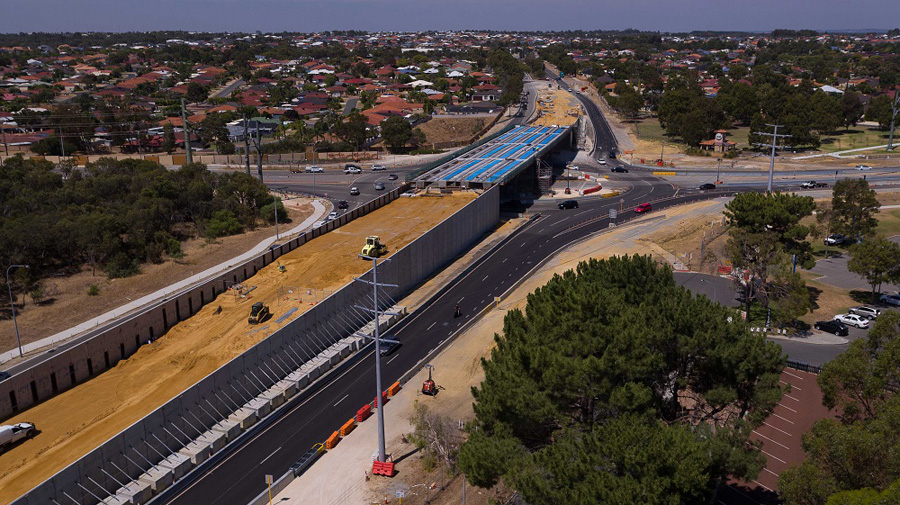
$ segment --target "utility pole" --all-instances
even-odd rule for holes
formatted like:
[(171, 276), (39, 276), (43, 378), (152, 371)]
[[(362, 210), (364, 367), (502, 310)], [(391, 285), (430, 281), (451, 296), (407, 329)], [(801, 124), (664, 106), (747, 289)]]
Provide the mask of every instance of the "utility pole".
[(59, 135), (61, 151), (61, 158), (63, 158), (66, 156), (65, 151), (63, 136), (63, 130), (61, 124), (59, 130)]
[(183, 123), (184, 142), (185, 146), (186, 158), (186, 164), (192, 164), (192, 154), (190, 142), (190, 137), (189, 124), (187, 118), (184, 99), (182, 97), (181, 102), (181, 111)]
[(719, 183), (720, 179), (721, 157), (717, 161), (717, 174), (716, 183)]
[(257, 153), (257, 160), (258, 176), (261, 182), (263, 182), (263, 178), (262, 159), (261, 155), (260, 134), (259, 121), (257, 121), (256, 128), (256, 140), (255, 144)]
[(5, 155), (9, 156), (8, 146), (6, 134), (6, 129), (1, 127), (2, 131), (3, 139)]
[(17, 323), (14, 303), (12, 294), (10, 278), (9, 277), (10, 270), (16, 268), (23, 268), (30, 269), (30, 265), (23, 265), (18, 264), (14, 265), (10, 265), (6, 270), (6, 279), (8, 287), (10, 300), (10, 306), (14, 322), (15, 331), (20, 357), (23, 357), (23, 352), (20, 338)]
[(762, 147), (771, 147), (770, 166), (768, 177), (767, 193), (772, 193), (773, 189), (774, 165), (777, 148), (789, 148), (790, 146), (783, 145), (778, 147), (778, 138), (784, 138), (791, 137), (791, 135), (783, 134), (778, 134), (778, 128), (785, 125), (765, 124), (774, 128), (774, 133), (760, 132), (753, 132), (759, 135), (768, 136), (772, 138), (771, 144), (755, 143), (753, 144)]
[(250, 146), (249, 144), (248, 127), (248, 123), (246, 113), (243, 117), (243, 124), (245, 151), (245, 156), (246, 172), (248, 176), (251, 175), (250, 163), (249, 150)]
[(896, 121), (898, 113), (898, 105), (900, 105), (900, 89), (895, 89), (895, 94), (894, 99), (892, 103), (892, 111), (890, 128), (889, 141), (887, 149), (889, 151), (894, 150), (893, 141)]

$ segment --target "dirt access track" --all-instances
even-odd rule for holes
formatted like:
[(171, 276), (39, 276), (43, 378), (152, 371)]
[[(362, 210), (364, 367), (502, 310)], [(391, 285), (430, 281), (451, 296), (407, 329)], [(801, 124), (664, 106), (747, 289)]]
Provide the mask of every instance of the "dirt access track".
[[(250, 305), (257, 300), (267, 303), (275, 315), (263, 324), (272, 333), (309, 307), (309, 300), (291, 301), (277, 300), (281, 289), (289, 286), (320, 290), (335, 290), (371, 268), (369, 263), (357, 257), (367, 235), (378, 235), (391, 253), (403, 247), (475, 198), (474, 193), (459, 193), (452, 195), (402, 198), (303, 245), (263, 269), (245, 282), (243, 286), (257, 286), (246, 299), (227, 292), (221, 294), (192, 317), (174, 326), (163, 336), (106, 372), (8, 420), (9, 424), (24, 421), (34, 422), (40, 431), (37, 436), (0, 455), (0, 503), (9, 503), (163, 404), (263, 339), (267, 332), (254, 330), (247, 322)], [(298, 311), (280, 325), (274, 321), (292, 306), (299, 306)], [(286, 266), (286, 273), (279, 272), (278, 264)]]

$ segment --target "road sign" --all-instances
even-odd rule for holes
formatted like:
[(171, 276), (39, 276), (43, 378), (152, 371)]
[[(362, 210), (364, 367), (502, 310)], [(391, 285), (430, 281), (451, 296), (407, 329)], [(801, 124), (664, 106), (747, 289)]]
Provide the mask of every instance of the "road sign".
[(267, 485), (272, 485), (273, 483), (273, 476), (268, 474), (266, 475), (265, 476), (265, 480)]
[(618, 217), (617, 216), (618, 213), (616, 209), (609, 209), (609, 218), (610, 220), (614, 220)]

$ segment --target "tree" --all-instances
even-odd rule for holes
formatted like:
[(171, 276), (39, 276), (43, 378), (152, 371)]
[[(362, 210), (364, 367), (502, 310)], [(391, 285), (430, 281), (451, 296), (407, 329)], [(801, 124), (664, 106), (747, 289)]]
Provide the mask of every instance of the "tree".
[(888, 130), (891, 125), (893, 112), (891, 98), (887, 95), (878, 95), (871, 100), (865, 114), (865, 120), (877, 122), (882, 130)]
[(720, 476), (754, 476), (763, 465), (757, 449), (748, 440), (750, 431), (765, 418), (782, 395), (778, 380), (782, 361), (778, 347), (751, 333), (732, 311), (675, 285), (671, 270), (656, 264), (651, 258), (639, 256), (586, 261), (530, 294), (524, 311), (509, 311), (489, 361), (483, 359), (484, 381), (473, 389), (475, 420), (467, 426), (468, 438), (460, 449), (460, 465), (472, 483), (488, 487), (501, 478), (532, 504), (657, 503), (702, 503), (708, 500)]
[(166, 153), (171, 154), (175, 150), (176, 144), (176, 140), (174, 131), (174, 127), (171, 122), (167, 122), (164, 126), (162, 148)]
[(843, 123), (845, 127), (855, 126), (864, 113), (864, 106), (861, 101), (858, 94), (851, 90), (847, 90), (841, 97), (841, 110)]
[(450, 472), (455, 471), (458, 458), (459, 448), (462, 438), (456, 422), (451, 419), (429, 409), (427, 405), (417, 401), (414, 405), (414, 410), (410, 420), (413, 430), (410, 439), (419, 449), (423, 449), (429, 456), (439, 461), (444, 468)]
[(879, 211), (880, 205), (877, 199), (875, 191), (869, 187), (868, 182), (864, 179), (843, 179), (836, 182), (833, 188), (832, 207), (834, 214), (834, 231), (852, 236), (858, 239), (870, 233), (878, 225), (875, 216)]
[[(770, 302), (798, 294), (798, 283), (802, 284), (802, 280), (787, 275), (784, 268), (794, 254), (798, 264), (811, 267), (812, 260), (811, 247), (805, 240), (814, 228), (799, 223), (803, 218), (812, 214), (815, 204), (812, 198), (793, 194), (783, 194), (741, 193), (727, 204), (725, 214), (731, 226), (727, 248), (734, 264), (746, 274), (738, 278), (744, 292), (745, 309), (748, 315), (753, 302), (757, 301), (767, 308)], [(783, 301), (778, 305), (783, 307), (792, 306), (796, 309), (786, 313), (795, 313), (803, 304)]]
[(847, 265), (849, 271), (865, 277), (872, 289), (872, 296), (874, 301), (884, 282), (900, 281), (900, 245), (881, 237), (873, 237), (851, 247), (850, 251), (851, 257)]
[(381, 122), (381, 132), (384, 142), (392, 153), (400, 152), (413, 137), (412, 129), (410, 124), (404, 117), (398, 116), (392, 116)]
[(207, 99), (208, 95), (208, 91), (206, 87), (197, 83), (192, 82), (188, 84), (186, 95), (186, 99), (190, 102), (203, 102)]
[[(900, 377), (900, 313), (890, 312), (880, 316), (866, 338), (853, 341), (848, 349), (827, 364), (817, 379), (823, 393), (823, 405), (839, 411), (840, 419), (823, 419), (816, 422), (810, 432), (804, 435), (802, 444), (807, 456), (802, 464), (784, 471), (779, 478), (779, 491), (787, 505), (894, 503), (890, 498), (900, 497), (900, 466), (897, 455), (900, 450), (900, 397), (894, 393)], [(889, 498), (885, 501), (877, 501), (881, 497)]]

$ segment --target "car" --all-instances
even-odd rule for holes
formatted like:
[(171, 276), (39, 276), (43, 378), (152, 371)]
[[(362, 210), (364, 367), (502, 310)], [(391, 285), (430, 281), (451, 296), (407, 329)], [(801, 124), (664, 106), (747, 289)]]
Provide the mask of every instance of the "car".
[(569, 209), (577, 209), (579, 206), (577, 201), (575, 200), (566, 200), (562, 202), (558, 204), (558, 206), (560, 210)]
[(387, 169), (384, 165), (376, 164), (371, 167), (372, 172), (373, 171), (384, 171)]
[(643, 203), (638, 205), (637, 205), (634, 210), (635, 213), (644, 213), (648, 212), (652, 210), (652, 205), (649, 203)]
[(607, 163), (608, 162), (604, 159), (599, 159), (598, 162), (600, 165), (605, 166)]
[(385, 188), (385, 187), (384, 183), (380, 182), (376, 182), (374, 185), (375, 189), (378, 190), (384, 190)]
[(829, 185), (826, 183), (822, 183), (810, 180), (802, 183), (801, 188), (808, 189), (821, 188), (826, 187)]
[(4, 371), (0, 371), (0, 381), (6, 380), (7, 379), (11, 376), (9, 372)]
[(849, 330), (847, 326), (840, 322), (835, 320), (829, 321), (818, 321), (814, 323), (814, 328), (821, 331), (832, 333), (839, 336), (846, 336), (849, 334)]
[(873, 168), (870, 166), (862, 164), (858, 164), (855, 168), (857, 170), (870, 170)]
[(326, 224), (327, 221), (325, 220), (320, 220), (313, 223), (313, 228), (317, 228), (322, 226)]
[(360, 195), (360, 190), (356, 187), (351, 187), (349, 191), (350, 193), (350, 195), (357, 196), (355, 195)]
[(702, 191), (715, 190), (717, 186), (715, 184), (711, 183), (706, 183), (699, 186), (698, 189)]
[(306, 167), (305, 172), (308, 173), (323, 173), (324, 171), (323, 167), (312, 165), (314, 166), (310, 166)]
[(900, 306), (900, 294), (892, 294), (894, 295), (885, 294), (880, 297), (880, 301), (885, 304), (890, 305), (896, 306)]
[(337, 205), (337, 208), (340, 209), (348, 209), (349, 207), (349, 205), (347, 201), (345, 200), (340, 200)]
[(608, 153), (608, 157), (611, 159), (615, 159), (617, 156), (617, 150), (613, 149)]
[(881, 312), (879, 309), (870, 306), (862, 305), (864, 306), (851, 307), (848, 311), (849, 313), (865, 317), (870, 320), (874, 320), (879, 316)]
[(396, 180), (398, 179), (398, 175), (396, 174), (390, 174), (388, 177), (389, 180)]
[(824, 245), (836, 246), (843, 245), (847, 240), (846, 236), (839, 234), (832, 234), (824, 239)]
[(335, 211), (331, 211), (327, 217), (328, 220), (332, 220), (337, 219), (338, 215), (339, 214)]
[(849, 326), (854, 326), (861, 329), (869, 328), (869, 320), (866, 318), (858, 315), (850, 314), (836, 314), (833, 319), (845, 324)]
[(392, 340), (395, 342), (381, 342), (380, 347), (380, 352), (381, 356), (387, 356), (391, 354), (398, 349), (401, 345), (399, 338), (394, 335), (390, 335), (383, 337), (388, 340)]
[(628, 169), (622, 166), (615, 166), (611, 168), (611, 172), (616, 173), (629, 173)]
[(353, 165), (349, 164), (345, 166), (344, 173), (347, 174), (359, 174), (363, 171), (362, 170), (361, 168), (355, 165)]

